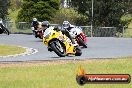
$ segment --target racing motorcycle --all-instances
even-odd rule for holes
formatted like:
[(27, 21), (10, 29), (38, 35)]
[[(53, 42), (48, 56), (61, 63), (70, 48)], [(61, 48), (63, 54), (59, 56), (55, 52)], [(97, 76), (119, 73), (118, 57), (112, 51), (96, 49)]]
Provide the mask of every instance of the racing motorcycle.
[(70, 30), (70, 34), (74, 37), (79, 45), (80, 46), (84, 46), (82, 47), (87, 48), (87, 43), (86, 45), (87, 39), (87, 38), (84, 33), (83, 33), (81, 28), (75, 27)]
[(0, 26), (0, 34), (4, 33), (8, 35), (10, 34), (9, 30), (6, 28), (2, 28), (2, 26)]
[(36, 39), (38, 37), (41, 39), (43, 39), (43, 30), (41, 29), (37, 29), (39, 30), (34, 30), (36, 33), (36, 37), (35, 35)]
[(71, 41), (66, 35), (62, 34), (63, 33), (59, 30), (54, 30), (57, 28), (51, 27), (50, 27), (46, 29), (43, 36), (43, 43), (47, 46), (51, 48), (58, 56), (63, 57), (70, 55), (81, 56), (82, 52), (80, 48), (79, 47), (75, 47), (73, 46)]

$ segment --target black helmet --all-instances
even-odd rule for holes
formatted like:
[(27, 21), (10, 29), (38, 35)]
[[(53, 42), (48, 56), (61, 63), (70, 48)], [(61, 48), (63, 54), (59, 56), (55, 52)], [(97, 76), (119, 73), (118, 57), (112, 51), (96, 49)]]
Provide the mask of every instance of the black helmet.
[(43, 21), (42, 24), (42, 26), (49, 27), (50, 25), (49, 21)]

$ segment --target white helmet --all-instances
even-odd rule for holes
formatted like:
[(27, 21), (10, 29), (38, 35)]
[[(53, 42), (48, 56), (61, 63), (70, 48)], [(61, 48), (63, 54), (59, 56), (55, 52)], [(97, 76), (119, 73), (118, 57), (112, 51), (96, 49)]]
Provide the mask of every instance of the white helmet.
[(66, 29), (70, 27), (70, 23), (68, 21), (64, 21), (63, 24), (63, 28), (67, 28)]
[(33, 21), (37, 21), (37, 18), (33, 18)]

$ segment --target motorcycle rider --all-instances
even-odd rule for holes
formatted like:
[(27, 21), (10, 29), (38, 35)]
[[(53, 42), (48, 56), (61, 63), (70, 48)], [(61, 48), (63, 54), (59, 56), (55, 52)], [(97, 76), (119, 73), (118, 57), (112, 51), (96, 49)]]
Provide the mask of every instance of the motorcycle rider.
[(78, 45), (75, 41), (74, 39), (69, 32), (70, 32), (71, 29), (75, 27), (76, 26), (71, 25), (68, 21), (64, 21), (62, 25), (61, 32), (62, 30), (62, 33), (66, 35), (71, 41), (73, 45), (74, 46), (78, 46)]
[(43, 32), (48, 28), (50, 27), (50, 25), (49, 21), (46, 21), (46, 20), (42, 22), (42, 26)]
[[(52, 26), (50, 25), (49, 21), (46, 20), (42, 22), (42, 28), (44, 33), (46, 29)], [(58, 26), (55, 26), (53, 30), (60, 31), (60, 30)]]
[(40, 22), (36, 19), (38, 18), (34, 18), (32, 19), (31, 28), (32, 30), (36, 38), (37, 38), (37, 32), (36, 31), (38, 27), (39, 23)]
[[(68, 21), (64, 21), (63, 23), (63, 27), (64, 28), (60, 29), (57, 27), (54, 28), (54, 30), (60, 31), (58, 30), (62, 31), (62, 33), (66, 35), (71, 41), (73, 45), (74, 46), (78, 46), (78, 45), (70, 34), (69, 31), (69, 30), (75, 26), (71, 25)], [(49, 29), (50, 23), (47, 21), (43, 21), (42, 23), (43, 31), (45, 31), (48, 27)]]

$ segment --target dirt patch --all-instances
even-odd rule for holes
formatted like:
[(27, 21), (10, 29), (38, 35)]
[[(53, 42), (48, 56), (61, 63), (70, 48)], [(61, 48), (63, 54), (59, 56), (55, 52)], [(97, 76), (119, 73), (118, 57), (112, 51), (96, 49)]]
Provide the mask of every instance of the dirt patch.
[(24, 67), (37, 66), (50, 65), (54, 65), (65, 64), (72, 61), (73, 62), (75, 62), (71, 60), (71, 61), (62, 60), (58, 60), (56, 61), (35, 61), (21, 62), (14, 62), (4, 63), (0, 63), (0, 68), (9, 67)]
[(94, 61), (92, 60), (56, 60), (54, 61), (34, 61), (20, 62), (14, 62), (4, 63), (0, 63), (0, 68), (3, 68), (6, 67), (4, 68), (9, 67), (25, 67), (38, 66), (51, 65), (57, 65), (71, 63), (90, 63)]
[[(109, 59), (97, 59), (99, 60), (95, 59), (81, 59), (83, 60), (79, 59), (73, 60), (75, 59), (71, 60), (66, 60), (68, 59), (64, 60), (49, 60), (45, 61), (47, 60), (37, 61), (31, 61), (17, 62), (1, 62), (0, 64), (0, 68), (13, 67), (26, 67), (37, 66), (52, 65), (57, 65), (71, 63), (90, 63), (97, 62), (101, 63), (108, 62), (114, 59), (112, 59), (113, 58)], [(115, 59), (113, 60), (122, 60), (126, 59), (127, 60), (132, 60), (130, 56), (130, 58), (127, 57), (127, 59), (125, 58), (121, 58)]]

